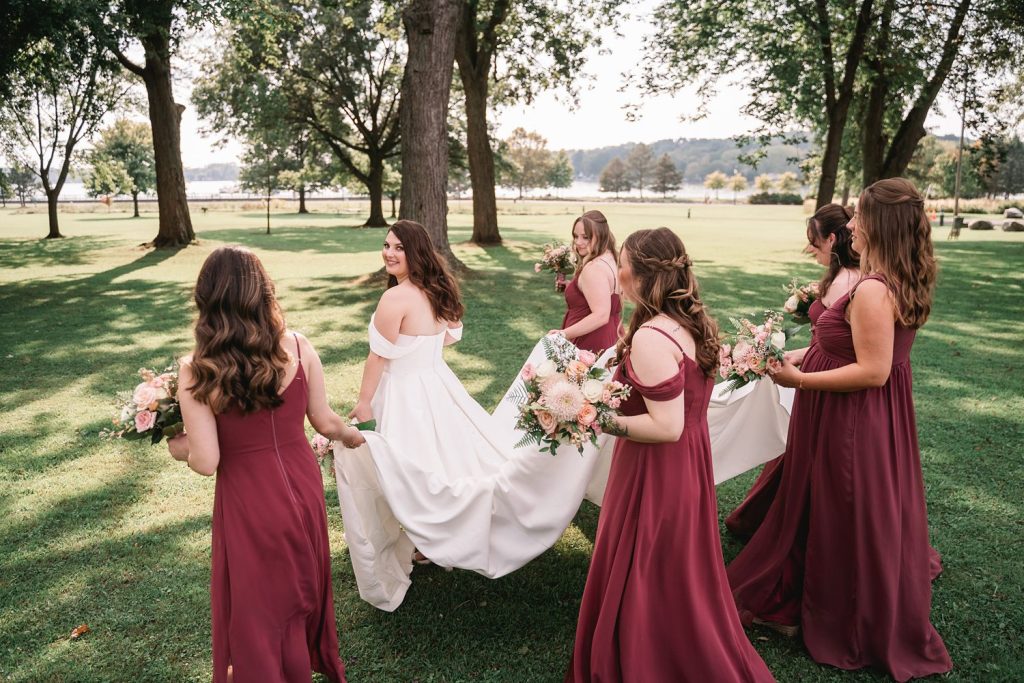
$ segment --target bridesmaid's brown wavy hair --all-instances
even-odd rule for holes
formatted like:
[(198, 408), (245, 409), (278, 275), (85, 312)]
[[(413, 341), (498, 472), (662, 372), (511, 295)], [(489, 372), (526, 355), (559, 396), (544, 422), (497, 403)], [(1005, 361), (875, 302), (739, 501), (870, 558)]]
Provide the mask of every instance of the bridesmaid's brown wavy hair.
[[(424, 227), (416, 222), (404, 219), (396, 221), (389, 229), (400, 241), (404, 249), (410, 280), (427, 294), (435, 319), (456, 322), (462, 318), (465, 310), (461, 298), (459, 285), (443, 258), (435, 249)], [(395, 286), (399, 283), (394, 276), (389, 276), (388, 288)]]
[(285, 330), (284, 319), (276, 299), (274, 284), (253, 251), (237, 246), (225, 246), (215, 250), (204, 262), (195, 287), (194, 298), (199, 312), (194, 333), (196, 344), (191, 365), (194, 381), (190, 389), (197, 400), (208, 405), (214, 413), (223, 413), (235, 406), (247, 413), (264, 408), (275, 408), (284, 402), (278, 392), (290, 360), (281, 343)]
[(626, 334), (617, 345), (617, 363), (621, 363), (637, 330), (656, 315), (664, 314), (676, 321), (693, 336), (696, 344), (696, 362), (708, 377), (714, 376), (719, 364), (719, 333), (717, 324), (708, 314), (700, 298), (697, 279), (692, 272), (692, 263), (680, 238), (667, 227), (635, 231), (625, 240), (621, 257), (628, 260), (635, 281), (633, 296), (636, 305)]
[(834, 241), (830, 251), (830, 260), (828, 269), (819, 284), (820, 296), (824, 297), (832, 283), (842, 269), (846, 268), (856, 270), (860, 267), (859, 257), (852, 247), (852, 232), (847, 225), (852, 217), (852, 211), (838, 204), (830, 203), (821, 207), (807, 220), (807, 240), (816, 247), (826, 243), (829, 236), (834, 236)]
[(587, 256), (581, 258), (576, 254), (577, 262), (573, 277), (578, 276), (586, 264), (608, 251), (612, 253), (614, 260), (618, 263), (615, 237), (611, 232), (607, 219), (601, 211), (591, 210), (584, 213), (573, 222), (572, 229), (572, 239), (575, 240), (575, 228), (577, 224), (583, 224), (585, 236), (592, 241), (592, 247)]
[(898, 322), (906, 327), (917, 328), (923, 325), (929, 316), (937, 277), (937, 267), (931, 235), (931, 226), (924, 208), (924, 201), (911, 181), (903, 178), (891, 178), (878, 181), (868, 187), (861, 193), (858, 204), (858, 227), (863, 243), (860, 259), (863, 275), (878, 274), (884, 278), (893, 294)]

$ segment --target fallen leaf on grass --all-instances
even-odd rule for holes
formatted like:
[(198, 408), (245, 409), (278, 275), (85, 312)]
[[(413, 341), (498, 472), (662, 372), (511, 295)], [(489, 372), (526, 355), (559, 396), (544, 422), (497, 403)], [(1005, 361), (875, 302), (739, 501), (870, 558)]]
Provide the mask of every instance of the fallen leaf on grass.
[(70, 635), (70, 639), (73, 640), (77, 639), (90, 631), (88, 625), (83, 623), (72, 630)]

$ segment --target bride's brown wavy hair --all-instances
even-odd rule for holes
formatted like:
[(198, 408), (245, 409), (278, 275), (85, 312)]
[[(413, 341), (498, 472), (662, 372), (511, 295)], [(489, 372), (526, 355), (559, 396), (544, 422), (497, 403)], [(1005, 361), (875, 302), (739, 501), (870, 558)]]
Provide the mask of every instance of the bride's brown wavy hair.
[[(426, 294), (436, 319), (455, 322), (462, 318), (465, 310), (461, 298), (459, 285), (443, 258), (435, 249), (425, 228), (420, 224), (414, 221), (404, 219), (396, 221), (389, 229), (399, 239), (404, 249), (410, 280)], [(395, 286), (399, 283), (394, 276), (389, 276), (388, 288)]]
[(707, 376), (714, 376), (719, 364), (719, 333), (717, 324), (708, 314), (700, 298), (697, 278), (692, 271), (692, 263), (680, 238), (667, 227), (635, 231), (625, 240), (621, 257), (627, 259), (633, 274), (634, 284), (632, 295), (636, 305), (626, 333), (617, 346), (617, 363), (621, 363), (637, 330), (656, 315), (665, 314), (677, 322), (694, 337), (696, 349), (696, 362)]
[(290, 359), (280, 342), (286, 330), (283, 315), (276, 300), (274, 284), (253, 251), (237, 246), (223, 246), (211, 253), (202, 266), (193, 295), (199, 312), (194, 331), (196, 345), (191, 365), (194, 382), (190, 389), (197, 400), (208, 405), (214, 413), (223, 413), (235, 406), (247, 413), (264, 408), (275, 408), (284, 402), (278, 392)]
[(861, 270), (864, 275), (876, 273), (884, 278), (894, 297), (897, 320), (906, 327), (915, 328), (921, 327), (929, 317), (937, 275), (937, 265), (934, 254), (930, 223), (924, 208), (924, 201), (911, 181), (903, 178), (891, 178), (878, 181), (866, 188), (859, 197), (857, 223), (864, 247), (860, 255)]

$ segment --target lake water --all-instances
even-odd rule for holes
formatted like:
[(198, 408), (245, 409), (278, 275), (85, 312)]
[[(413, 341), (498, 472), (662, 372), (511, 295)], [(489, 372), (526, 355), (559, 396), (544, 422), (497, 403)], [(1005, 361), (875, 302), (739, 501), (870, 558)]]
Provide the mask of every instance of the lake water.
[[(186, 181), (186, 190), (190, 199), (198, 200), (209, 199), (259, 199), (262, 195), (241, 190), (236, 181)], [(532, 198), (554, 197), (561, 198), (614, 198), (616, 194), (599, 192), (597, 181), (576, 180), (569, 188), (556, 190), (552, 188), (538, 189), (527, 192), (525, 196)], [(701, 200), (707, 197), (714, 198), (714, 192), (707, 190), (701, 184), (689, 183), (667, 196), (680, 199)], [(96, 201), (87, 195), (82, 182), (67, 182), (61, 193), (61, 201)], [(343, 188), (312, 193), (308, 196), (321, 198), (344, 199), (358, 196)], [(515, 199), (518, 195), (517, 189), (498, 187), (497, 196), (503, 199)], [(619, 198), (639, 199), (641, 195), (638, 190), (619, 193)], [(718, 197), (723, 200), (732, 199), (733, 193), (729, 190), (721, 190)], [(290, 192), (275, 193), (275, 197), (290, 198), (294, 194)], [(659, 196), (648, 189), (642, 194), (646, 198), (654, 198)], [(750, 189), (737, 193), (738, 198), (746, 198), (750, 193)], [(139, 196), (146, 199), (155, 199), (155, 194)], [(462, 197), (471, 197), (471, 192), (464, 192)], [(40, 192), (35, 199), (43, 200)]]

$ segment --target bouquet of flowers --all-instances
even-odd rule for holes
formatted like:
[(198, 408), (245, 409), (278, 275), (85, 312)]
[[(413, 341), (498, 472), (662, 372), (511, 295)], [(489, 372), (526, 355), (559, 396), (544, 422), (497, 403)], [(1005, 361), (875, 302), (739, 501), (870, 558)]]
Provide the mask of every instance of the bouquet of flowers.
[(142, 380), (132, 392), (119, 392), (115, 401), (117, 409), (113, 421), (114, 429), (100, 431), (100, 436), (104, 438), (120, 438), (130, 440), (149, 439), (152, 444), (156, 444), (165, 437), (170, 438), (184, 431), (180, 406), (176, 397), (178, 378), (178, 366), (176, 362), (160, 373), (143, 367), (137, 372)]
[(765, 311), (763, 322), (756, 325), (746, 319), (730, 319), (737, 330), (735, 337), (720, 347), (720, 376), (728, 382), (727, 390), (732, 391), (781, 368), (787, 336), (786, 332), (783, 328), (783, 316), (775, 311)]
[(819, 296), (819, 282), (815, 281), (800, 285), (795, 277), (791, 282), (782, 288), (790, 294), (783, 307), (786, 313), (790, 314), (795, 323), (804, 324), (810, 322), (809, 311), (811, 305)]
[(535, 263), (534, 269), (536, 273), (546, 270), (554, 272), (556, 276), (555, 288), (560, 289), (564, 288), (566, 275), (574, 272), (574, 265), (573, 252), (568, 244), (544, 244), (544, 252), (540, 262)]
[(542, 339), (546, 359), (535, 367), (528, 363), (521, 372), (522, 386), (515, 389), (514, 397), (520, 404), (520, 414), (515, 427), (525, 433), (515, 448), (538, 443), (542, 451), (554, 455), (560, 443), (567, 442), (575, 445), (582, 456), (585, 442), (597, 445), (597, 437), (612, 418), (617, 415), (622, 401), (629, 396), (630, 387), (611, 379), (607, 370), (595, 366), (597, 358), (595, 354), (578, 348), (562, 336), (552, 335)]

